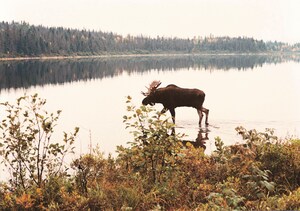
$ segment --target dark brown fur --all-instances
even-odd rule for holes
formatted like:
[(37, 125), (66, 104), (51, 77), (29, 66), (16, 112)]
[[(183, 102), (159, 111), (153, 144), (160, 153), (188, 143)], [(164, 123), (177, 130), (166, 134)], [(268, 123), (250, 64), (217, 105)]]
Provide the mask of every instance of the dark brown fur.
[(205, 99), (205, 93), (198, 89), (193, 89), (181, 88), (177, 86), (172, 84), (167, 86), (167, 87), (156, 89), (160, 83), (153, 89), (152, 89), (142, 101), (143, 105), (148, 105), (148, 104), (152, 105), (156, 103), (160, 103), (163, 104), (164, 108), (162, 112), (169, 110), (172, 116), (174, 124), (175, 122), (175, 108), (178, 107), (184, 107), (182, 106), (191, 107), (197, 109), (199, 116), (199, 125), (201, 125), (202, 117), (203, 117), (202, 112), (206, 113), (206, 118), (205, 122), (208, 126), (208, 116), (209, 110), (203, 107), (203, 103)]

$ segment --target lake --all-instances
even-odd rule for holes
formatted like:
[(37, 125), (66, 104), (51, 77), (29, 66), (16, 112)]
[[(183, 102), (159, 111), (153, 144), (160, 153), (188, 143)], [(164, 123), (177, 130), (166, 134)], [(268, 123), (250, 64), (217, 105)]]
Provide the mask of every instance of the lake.
[[(267, 128), (275, 128), (275, 134), (281, 137), (299, 137), (300, 131), (300, 56), (288, 55), (269, 56), (265, 55), (226, 55), (212, 56), (208, 55), (200, 56), (180, 55), (176, 56), (138, 56), (84, 59), (44, 60), (12, 61), (0, 61), (0, 102), (13, 102), (25, 93), (29, 94), (38, 93), (40, 97), (47, 99), (47, 110), (53, 112), (57, 110), (63, 111), (57, 126), (57, 137), (59, 138), (63, 131), (70, 132), (77, 126), (81, 128), (76, 144), (76, 156), (89, 152), (90, 146), (94, 147), (98, 145), (102, 152), (115, 154), (116, 145), (123, 145), (132, 140), (132, 135), (125, 128), (122, 117), (127, 114), (126, 109), (126, 96), (131, 95), (134, 105), (139, 106), (143, 98), (141, 91), (146, 91), (145, 87), (154, 80), (160, 80), (162, 87), (172, 83), (185, 88), (198, 88), (206, 92), (205, 107), (210, 109), (209, 126), (199, 129), (197, 111), (192, 108), (176, 108), (176, 115), (177, 132), (188, 134), (187, 140), (193, 141), (197, 138), (204, 138), (205, 152), (209, 153), (215, 149), (214, 138), (218, 136), (228, 145), (242, 140), (236, 135), (235, 127), (243, 126), (247, 129), (256, 129), (263, 132)], [(155, 108), (161, 110), (162, 106), (156, 103)]]

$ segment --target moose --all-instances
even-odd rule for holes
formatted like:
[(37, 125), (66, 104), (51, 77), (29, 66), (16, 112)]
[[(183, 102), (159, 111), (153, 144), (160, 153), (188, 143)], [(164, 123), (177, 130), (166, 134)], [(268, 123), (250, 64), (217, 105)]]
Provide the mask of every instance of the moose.
[(153, 105), (156, 103), (161, 103), (164, 107), (161, 112), (164, 113), (169, 110), (172, 116), (173, 123), (175, 124), (175, 108), (180, 107), (191, 107), (196, 108), (199, 116), (199, 125), (201, 126), (203, 116), (202, 112), (206, 114), (205, 124), (208, 125), (208, 119), (209, 109), (203, 108), (203, 103), (205, 99), (205, 93), (198, 89), (193, 89), (181, 88), (173, 84), (167, 86), (162, 88), (158, 88), (161, 83), (160, 81), (154, 81), (147, 87), (148, 91), (142, 93), (145, 97), (142, 102), (143, 105), (149, 105), (147, 104)]

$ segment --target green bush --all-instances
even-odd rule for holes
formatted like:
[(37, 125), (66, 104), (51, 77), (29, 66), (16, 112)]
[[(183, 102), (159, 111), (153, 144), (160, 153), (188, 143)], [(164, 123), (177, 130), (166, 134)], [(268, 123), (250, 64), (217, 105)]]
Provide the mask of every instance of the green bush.
[(286, 193), (291, 191), (298, 187), (300, 183), (300, 162), (299, 164), (300, 156), (299, 154), (300, 150), (300, 145), (298, 142), (294, 142), (288, 141), (289, 142), (279, 143), (278, 142), (271, 144), (263, 144), (262, 148), (258, 158), (261, 163), (262, 168), (272, 171), (271, 178), (277, 185), (277, 189), (279, 192)]
[(177, 166), (181, 159), (180, 148), (179, 135), (174, 133), (174, 125), (165, 118), (165, 115), (155, 111), (150, 107), (142, 106), (138, 108), (131, 104), (131, 98), (127, 97), (127, 109), (130, 115), (124, 116), (123, 118), (127, 128), (131, 128), (134, 137), (134, 141), (129, 143), (130, 147), (126, 149), (122, 147), (118, 147), (119, 161), (124, 163), (124, 164), (129, 171), (137, 172), (137, 171), (154, 183), (158, 183), (162, 182), (166, 179), (172, 177), (172, 174), (177, 170)]
[(79, 128), (75, 128), (75, 132), (69, 135), (65, 132), (62, 142), (53, 142), (52, 136), (61, 112), (59, 109), (56, 113), (49, 113), (43, 109), (44, 105), (46, 104), (46, 100), (39, 98), (37, 94), (30, 96), (25, 95), (19, 98), (15, 104), (11, 104), (8, 102), (0, 104), (2, 106), (4, 106), (7, 116), (1, 121), (0, 128), (0, 156), (2, 154), (3, 162), (11, 173), (11, 186), (19, 193), (25, 191), (33, 185), (35, 185), (40, 188), (43, 186), (45, 181), (60, 174), (64, 169), (63, 162), (66, 155), (73, 152), (73, 144)]

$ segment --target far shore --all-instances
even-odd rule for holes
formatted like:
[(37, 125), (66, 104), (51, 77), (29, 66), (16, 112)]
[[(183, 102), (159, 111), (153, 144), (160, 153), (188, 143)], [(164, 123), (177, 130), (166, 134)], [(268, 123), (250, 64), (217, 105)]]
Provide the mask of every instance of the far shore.
[(175, 56), (217, 56), (215, 55), (222, 56), (226, 56), (247, 55), (272, 55), (293, 54), (297, 54), (299, 53), (289, 52), (262, 52), (260, 53), (183, 53), (181, 54), (171, 53), (143, 54), (113, 54), (95, 55), (91, 55), (83, 56), (77, 55), (71, 56), (73, 55), (67, 56), (41, 56), (27, 57), (29, 56), (23, 57), (0, 57), (0, 61), (12, 61), (31, 60), (53, 60), (74, 59), (78, 59), (99, 58), (103, 58), (124, 57), (159, 57), (164, 56), (162, 57)]
[(71, 56), (45, 56), (27, 57), (16, 57), (0, 58), (0, 61), (12, 61), (17, 60), (15, 61), (22, 60), (55, 60), (72, 59), (76, 59), (95, 58), (101, 58), (120, 57), (140, 57), (145, 56), (149, 57), (160, 56), (166, 56), (185, 55), (192, 55), (190, 54), (110, 54), (112, 55), (109, 54), (105, 55), (96, 55), (80, 56), (76, 55), (76, 56), (69, 55)]

